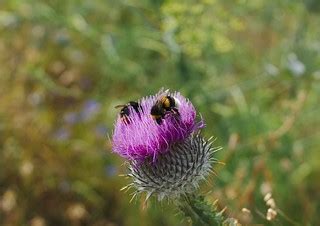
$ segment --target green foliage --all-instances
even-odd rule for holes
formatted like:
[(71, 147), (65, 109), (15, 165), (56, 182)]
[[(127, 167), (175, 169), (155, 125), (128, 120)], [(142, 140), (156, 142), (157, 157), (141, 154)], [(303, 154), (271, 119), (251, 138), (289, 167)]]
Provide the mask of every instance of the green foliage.
[[(319, 29), (320, 25), (319, 0), (259, 0), (255, 1), (205, 0), (128, 1), (94, 0), (39, 1), (1, 0), (0, 20), (0, 225), (13, 225), (186, 225), (178, 220), (170, 205), (165, 203), (143, 207), (143, 202), (130, 202), (130, 195), (119, 191), (127, 182), (117, 174), (125, 174), (123, 160), (111, 153), (111, 144), (106, 135), (112, 136), (113, 121), (118, 113), (114, 106), (156, 92), (162, 87), (180, 91), (191, 100), (207, 122), (206, 135), (217, 137), (216, 144), (224, 150), (217, 153), (217, 158), (223, 162), (215, 168), (217, 176), (207, 185), (203, 186), (204, 191), (213, 190), (207, 198), (211, 201), (219, 198), (219, 205), (228, 207), (225, 214), (246, 225), (254, 224), (275, 225), (319, 225), (320, 219), (320, 157), (319, 150), (320, 56)], [(268, 192), (272, 193), (276, 205), (277, 217), (271, 221), (266, 220), (268, 205), (263, 198)], [(244, 207), (250, 210), (250, 215), (241, 211)]]

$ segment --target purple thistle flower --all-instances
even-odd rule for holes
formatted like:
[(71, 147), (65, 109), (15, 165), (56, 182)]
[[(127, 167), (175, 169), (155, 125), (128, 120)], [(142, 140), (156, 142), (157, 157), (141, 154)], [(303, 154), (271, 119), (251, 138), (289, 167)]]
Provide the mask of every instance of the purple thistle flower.
[[(159, 155), (167, 152), (171, 146), (188, 138), (193, 133), (205, 125), (201, 119), (198, 123), (196, 120), (196, 111), (192, 103), (178, 92), (170, 93), (167, 89), (166, 91), (160, 90), (156, 95), (143, 98), (139, 102), (141, 107), (138, 112), (131, 106), (129, 106), (129, 111), (128, 122), (124, 121), (119, 115), (116, 121), (113, 137), (113, 151), (130, 160), (143, 161), (146, 159), (152, 158), (154, 163)], [(170, 113), (165, 115), (161, 123), (157, 123), (152, 117), (150, 113), (152, 108), (159, 99), (165, 96), (170, 96), (174, 98), (176, 103), (179, 114)]]
[(154, 194), (160, 200), (165, 198), (174, 199), (191, 193), (198, 188), (201, 181), (205, 180), (212, 170), (212, 164), (218, 162), (214, 157), (214, 153), (221, 148), (213, 147), (211, 139), (207, 140), (200, 135), (200, 129), (204, 127), (203, 120), (197, 121), (195, 109), (190, 101), (184, 97), (178, 92), (172, 92), (160, 90), (155, 96), (150, 96), (142, 99), (138, 102), (130, 102), (126, 105), (124, 105), (116, 121), (113, 136), (113, 151), (128, 159), (128, 176), (133, 181), (122, 189), (127, 189), (134, 188), (133, 197), (142, 193), (146, 193), (146, 200)]

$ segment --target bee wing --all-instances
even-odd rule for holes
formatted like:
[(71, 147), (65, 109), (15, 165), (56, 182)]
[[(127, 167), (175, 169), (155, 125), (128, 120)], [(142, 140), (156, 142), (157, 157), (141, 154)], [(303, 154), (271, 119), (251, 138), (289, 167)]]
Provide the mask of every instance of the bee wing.
[(169, 94), (169, 89), (167, 89), (165, 90), (163, 86), (156, 95), (158, 98), (163, 97), (161, 96), (165, 96)]
[(175, 101), (176, 107), (179, 107), (181, 104), (181, 102), (175, 97), (173, 97)]
[(168, 94), (170, 90), (168, 89), (167, 89), (163, 91), (163, 93)]

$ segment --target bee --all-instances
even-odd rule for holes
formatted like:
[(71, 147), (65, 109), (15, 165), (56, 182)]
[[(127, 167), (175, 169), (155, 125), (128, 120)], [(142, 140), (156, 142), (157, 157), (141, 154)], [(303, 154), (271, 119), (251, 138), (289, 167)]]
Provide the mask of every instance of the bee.
[(179, 101), (173, 97), (167, 95), (165, 96), (164, 96), (160, 99), (156, 101), (156, 103), (152, 106), (151, 111), (150, 113), (153, 119), (160, 125), (166, 114), (171, 112), (172, 113), (177, 116), (180, 116), (180, 114), (177, 108)]
[(140, 113), (140, 109), (142, 112), (142, 108), (141, 106), (138, 102), (132, 101), (131, 101), (124, 105), (118, 105), (114, 107), (117, 108), (121, 108), (120, 113), (120, 117), (126, 125), (130, 123), (129, 118), (130, 112), (129, 107), (131, 107), (138, 113)]

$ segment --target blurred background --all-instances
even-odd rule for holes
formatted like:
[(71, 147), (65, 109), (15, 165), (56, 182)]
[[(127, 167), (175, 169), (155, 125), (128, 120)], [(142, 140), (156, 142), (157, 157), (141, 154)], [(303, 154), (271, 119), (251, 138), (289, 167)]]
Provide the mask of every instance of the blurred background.
[[(234, 217), (244, 224), (281, 225), (320, 225), (320, 219), (320, 45), (320, 2), (316, 0), (235, 0), (190, 0), (186, 1), (160, 0), (90, 0), (41, 1), (37, 0), (0, 0), (0, 226), (20, 225), (43, 226), (49, 225), (144, 226), (189, 225), (168, 202), (157, 203), (152, 201), (145, 206), (141, 198), (130, 203), (131, 195), (120, 191), (129, 181), (118, 175), (126, 172), (123, 159), (112, 153), (108, 135), (112, 136), (113, 124), (118, 112), (113, 106), (155, 93), (162, 87), (177, 90), (190, 99), (206, 121), (205, 135), (217, 137), (215, 144), (224, 148), (217, 153), (217, 158), (226, 164), (218, 164), (215, 168), (216, 174), (201, 188), (210, 202), (217, 200), (221, 209), (227, 206), (226, 216)], [(268, 206), (264, 198), (269, 191), (278, 209), (276, 218), (269, 222), (265, 219)]]

